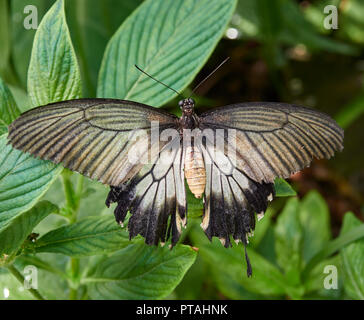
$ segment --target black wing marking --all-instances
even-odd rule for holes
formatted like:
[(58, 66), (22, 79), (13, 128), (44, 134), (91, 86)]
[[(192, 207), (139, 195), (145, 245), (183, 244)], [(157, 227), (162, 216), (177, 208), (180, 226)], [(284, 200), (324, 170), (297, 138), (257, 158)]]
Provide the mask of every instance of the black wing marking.
[[(220, 135), (215, 129), (225, 129), (225, 135), (228, 129), (236, 131), (236, 144), (234, 156), (234, 162), (238, 168), (255, 181), (270, 183), (277, 177), (285, 178), (309, 165), (314, 156), (319, 159), (332, 157), (335, 151), (343, 149), (344, 131), (327, 115), (308, 108), (282, 103), (273, 103), (257, 102), (232, 105), (210, 111), (200, 116), (200, 129), (210, 128)], [(229, 143), (227, 137), (223, 136), (226, 142)]]
[(186, 225), (186, 198), (183, 169), (184, 165), (184, 153), (180, 136), (171, 140), (162, 150), (159, 156), (160, 162), (144, 166), (144, 167), (131, 181), (121, 188), (112, 187), (105, 204), (108, 206), (113, 202), (118, 202), (114, 212), (117, 223), (123, 222), (129, 209), (132, 215), (128, 223), (128, 227), (130, 234), (130, 238), (134, 238), (138, 233), (144, 237), (147, 244), (158, 244), (158, 242), (164, 243), (168, 238), (171, 232), (172, 247), (176, 244), (181, 234), (181, 227)]
[[(272, 183), (258, 183), (247, 176), (243, 171), (236, 167), (223, 152), (215, 149), (213, 144), (208, 138), (204, 139), (197, 139), (198, 147), (203, 155), (206, 171), (206, 185), (204, 197), (204, 213), (201, 225), (210, 241), (213, 236), (217, 236), (225, 247), (231, 246), (230, 236), (236, 241), (241, 241), (246, 245), (248, 241), (248, 236), (252, 234), (255, 228), (255, 213), (263, 216), (266, 209), (267, 209), (268, 201), (273, 199), (274, 189)], [(248, 268), (248, 277), (252, 272), (249, 260), (246, 253)]]
[[(110, 99), (79, 99), (54, 103), (36, 108), (24, 113), (9, 126), (9, 140), (13, 147), (32, 154), (40, 158), (59, 163), (72, 170), (112, 186), (120, 186), (138, 172), (146, 161), (143, 157), (150, 157), (151, 144), (150, 139), (152, 121), (158, 121), (160, 130), (171, 128), (176, 128), (177, 117), (152, 107), (129, 101)], [(129, 154), (139, 150), (141, 157), (134, 162), (129, 162)], [(160, 141), (160, 148), (165, 144)]]

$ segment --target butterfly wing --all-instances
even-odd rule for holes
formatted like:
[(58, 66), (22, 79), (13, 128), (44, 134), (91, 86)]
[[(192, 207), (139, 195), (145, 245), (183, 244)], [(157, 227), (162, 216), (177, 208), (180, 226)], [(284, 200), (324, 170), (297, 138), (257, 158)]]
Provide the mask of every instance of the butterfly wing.
[[(236, 134), (236, 145), (232, 146), (233, 150), (232, 154), (237, 167), (255, 181), (268, 183), (273, 182), (276, 177), (286, 178), (310, 164), (314, 156), (319, 159), (332, 157), (335, 151), (343, 150), (343, 130), (327, 115), (308, 108), (282, 103), (261, 103), (257, 102), (232, 105), (208, 112), (200, 116), (201, 129), (210, 128), (214, 130), (217, 135), (222, 135), (215, 129), (225, 129), (225, 135), (227, 130), (234, 130)], [(228, 138), (223, 136), (224, 141), (229, 144)]]
[[(160, 110), (134, 102), (110, 99), (79, 99), (50, 104), (36, 108), (24, 113), (9, 126), (9, 140), (13, 147), (32, 154), (40, 158), (59, 163), (72, 170), (112, 186), (118, 186), (134, 176), (151, 157), (151, 125), (153, 121), (158, 121), (160, 130), (171, 128), (176, 128), (176, 117)], [(160, 141), (160, 149), (165, 144)]]
[[(201, 226), (210, 239), (214, 236), (219, 237), (221, 241), (226, 247), (230, 246), (230, 235), (237, 241), (241, 241), (246, 245), (248, 236), (252, 233), (255, 227), (255, 213), (259, 214), (258, 219), (263, 216), (269, 201), (273, 199), (274, 191), (273, 182), (276, 177), (288, 177), (293, 173), (309, 165), (313, 157), (320, 158), (330, 158), (336, 150), (343, 150), (343, 130), (328, 116), (311, 109), (284, 104), (262, 103), (247, 103), (224, 107), (204, 114), (200, 116), (200, 129), (213, 131), (212, 135), (205, 135), (196, 140), (199, 148), (203, 155), (206, 171), (206, 185), (204, 199), (204, 214)], [(245, 249), (249, 277), (252, 272), (249, 260)], [(219, 145), (217, 141), (223, 141), (223, 145)]]
[[(117, 206), (114, 212), (117, 222), (121, 224), (124, 220), (127, 212), (129, 209), (132, 215), (128, 223), (130, 238), (140, 234), (144, 237), (147, 244), (158, 244), (158, 242), (164, 243), (172, 232), (172, 245), (176, 245), (181, 233), (181, 227), (186, 225), (186, 198), (183, 169), (184, 165), (184, 153), (181, 139), (178, 134), (165, 145), (158, 156), (158, 160), (144, 166), (140, 172), (127, 184), (121, 188), (112, 188), (106, 201), (107, 206), (113, 202), (118, 202)], [(168, 224), (169, 216), (170, 220)]]

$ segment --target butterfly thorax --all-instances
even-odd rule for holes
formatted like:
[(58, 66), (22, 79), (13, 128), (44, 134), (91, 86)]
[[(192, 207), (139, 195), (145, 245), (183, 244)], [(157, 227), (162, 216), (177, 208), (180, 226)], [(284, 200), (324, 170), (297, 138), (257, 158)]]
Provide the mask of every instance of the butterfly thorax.
[(190, 129), (192, 130), (198, 127), (199, 122), (198, 117), (195, 113), (194, 110), (194, 101), (192, 98), (189, 98), (179, 101), (179, 105), (182, 111), (182, 115), (180, 119), (180, 122), (181, 130), (186, 129)]
[[(202, 155), (198, 148), (194, 145), (194, 141), (192, 137), (189, 145), (186, 146), (184, 164), (184, 171), (187, 182), (190, 189), (196, 198), (201, 198), (205, 188), (206, 180), (206, 172)], [(194, 103), (193, 99), (189, 98), (180, 101), (179, 105), (182, 111), (182, 115), (180, 121), (181, 134), (183, 134), (183, 130), (193, 130), (199, 126), (199, 121), (198, 117), (194, 111)]]

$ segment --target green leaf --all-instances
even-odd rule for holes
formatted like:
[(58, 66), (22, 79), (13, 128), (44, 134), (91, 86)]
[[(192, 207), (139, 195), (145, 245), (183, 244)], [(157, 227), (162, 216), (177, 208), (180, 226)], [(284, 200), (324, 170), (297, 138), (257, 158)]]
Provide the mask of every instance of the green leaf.
[(84, 87), (84, 95), (88, 97), (94, 97), (96, 94), (96, 87), (98, 75), (103, 55), (108, 42), (120, 25), (143, 0), (122, 1), (118, 0), (77, 0), (79, 1), (68, 0), (66, 4), (68, 21), (71, 35), (79, 60)]
[(0, 51), (0, 75), (1, 77), (8, 66), (10, 54), (10, 39), (9, 34), (10, 34), (9, 30), (8, 7), (7, 0), (0, 0), (0, 44), (1, 42)]
[[(28, 85), (29, 95), (34, 105), (39, 105), (58, 100), (63, 100), (80, 97), (80, 80), (77, 62), (73, 50), (65, 20), (63, 6), (63, 1), (59, 0), (44, 17), (36, 33), (28, 75)], [(29, 155), (13, 149), (10, 145), (6, 145), (6, 136), (1, 136), (0, 141), (0, 190), (0, 232), (19, 214), (30, 209), (46, 191), (62, 170), (62, 166), (56, 166), (50, 162), (36, 159)]]
[[(345, 290), (350, 297), (354, 299), (359, 299), (364, 300), (364, 239), (361, 239), (347, 246), (340, 251), (344, 268), (345, 280), (344, 282)], [(353, 213), (349, 212), (344, 216), (343, 225), (340, 235), (344, 235), (350, 233), (354, 229), (359, 226), (364, 226), (363, 222), (360, 221)]]
[(48, 161), (36, 159), (29, 155), (14, 149), (7, 143), (6, 134), (0, 137), (0, 226), (0, 233), (12, 223), (12, 220), (22, 213), (30, 209), (42, 196), (57, 177), (58, 174), (62, 171), (62, 167), (57, 167)]
[(359, 94), (359, 96), (354, 99), (342, 108), (339, 113), (335, 116), (335, 119), (340, 126), (345, 129), (349, 127), (352, 123), (358, 119), (360, 119), (361, 115), (364, 114), (364, 92), (363, 92)]
[(148, 246), (143, 243), (132, 244), (102, 261), (88, 278), (83, 279), (83, 283), (87, 285), (89, 296), (93, 299), (160, 299), (169, 295), (182, 279), (186, 272), (191, 266), (195, 260), (196, 256), (196, 252), (187, 246), (179, 245), (172, 249)]
[(307, 264), (302, 273), (302, 278), (307, 280), (307, 278), (314, 267), (324, 259), (330, 256), (336, 252), (340, 250), (349, 244), (353, 242), (364, 238), (364, 226), (363, 224), (353, 228), (348, 232), (341, 235), (337, 238), (328, 242), (326, 246), (313, 257)]
[(3, 254), (11, 255), (17, 252), (27, 237), (32, 231), (36, 225), (48, 215), (53, 212), (58, 211), (58, 207), (47, 201), (42, 201), (28, 211), (16, 217), (9, 222), (2, 230), (0, 234), (0, 255)]
[(0, 300), (30, 300), (34, 299), (34, 298), (29, 291), (24, 289), (23, 285), (10, 273), (4, 268), (5, 269), (0, 269)]
[(10, 91), (6, 85), (0, 77), (0, 135), (6, 132), (7, 132), (7, 126), (14, 120), (19, 116), (20, 112), (12, 95)]
[(292, 285), (296, 285), (300, 282), (299, 278), (300, 274), (301, 258), (302, 234), (302, 230), (299, 219), (299, 202), (297, 198), (291, 198), (286, 204), (283, 210), (279, 215), (275, 227), (275, 250), (278, 264), (285, 272), (287, 279)]
[(45, 254), (37, 254), (37, 256), (31, 255), (23, 255), (16, 258), (14, 264), (18, 271), (25, 276), (24, 272), (26, 267), (32, 266), (36, 267), (39, 293), (46, 299), (55, 300), (63, 300), (68, 299), (69, 288), (67, 284), (67, 275), (63, 270), (66, 268), (69, 258), (60, 256), (56, 254)]
[(299, 217), (303, 230), (303, 245), (302, 249), (304, 262), (306, 263), (318, 252), (323, 249), (330, 239), (331, 238), (329, 210), (325, 201), (317, 191), (311, 191), (302, 200), (299, 212)]
[(297, 194), (295, 190), (290, 186), (290, 184), (283, 179), (281, 178), (276, 178), (274, 182), (275, 194), (276, 197), (281, 197), (294, 196)]
[(89, 217), (78, 221), (71, 225), (63, 226), (49, 232), (39, 239), (36, 242), (35, 248), (36, 252), (48, 252), (61, 253), (69, 256), (76, 257), (101, 254), (118, 250), (130, 244), (128, 233), (117, 224), (113, 216), (109, 215), (108, 216), (94, 217)]
[(11, 41), (11, 56), (16, 74), (23, 88), (26, 88), (27, 80), (27, 75), (32, 48), (33, 41), (36, 31), (35, 29), (30, 29), (28, 30), (24, 28), (24, 19), (29, 15), (24, 13), (24, 8), (29, 5), (35, 5), (37, 9), (37, 16), (40, 22), (40, 20), (55, 1), (49, 0), (37, 0), (36, 3), (32, 0), (17, 0), (15, 1), (9, 1), (10, 5), (10, 11), (11, 15), (10, 17)]
[(118, 98), (132, 100), (155, 106), (160, 106), (175, 96), (175, 93), (143, 74), (135, 68), (134, 63), (159, 80), (179, 91), (183, 90), (193, 79), (209, 57), (212, 51), (223, 34), (235, 8), (236, 0), (221, 1), (215, 0), (147, 0), (142, 3), (120, 27), (108, 44), (103, 60), (99, 76), (98, 91), (98, 97)]
[(264, 215), (263, 219), (259, 220), (256, 224), (256, 226), (254, 232), (254, 236), (249, 239), (250, 243), (250, 244), (253, 248), (257, 248), (263, 239), (272, 223), (272, 217), (275, 213), (273, 208), (272, 207), (268, 207), (268, 208)]
[[(336, 255), (332, 257), (324, 260), (317, 264), (313, 269), (308, 279), (304, 282), (305, 288), (305, 293), (308, 294), (314, 292), (321, 291), (325, 292), (322, 290), (329, 291), (324, 288), (324, 281), (328, 274), (324, 272), (326, 266), (335, 266), (338, 271), (338, 280), (342, 280), (340, 276), (342, 273), (342, 264), (340, 255)], [(340, 285), (338, 289), (341, 289)]]
[(31, 57), (28, 74), (28, 91), (32, 102), (35, 106), (63, 100), (70, 100), (81, 96), (81, 89), (80, 74), (75, 54), (72, 45), (71, 40), (65, 18), (63, 0), (58, 0), (47, 13), (42, 20), (35, 35)]
[(251, 293), (269, 296), (279, 296), (285, 294), (285, 280), (279, 270), (262, 256), (251, 249), (247, 248), (248, 254), (252, 265), (253, 271), (252, 278), (248, 278), (246, 274), (246, 264), (244, 256), (244, 249), (242, 245), (236, 246), (227, 249), (222, 246), (218, 240), (214, 238), (213, 243), (206, 245), (200, 247), (200, 253), (204, 259), (210, 266), (210, 270), (213, 274), (213, 280), (224, 294), (230, 296), (229, 291), (233, 292), (232, 298), (236, 298), (240, 293), (240, 298), (246, 298), (253, 294)]

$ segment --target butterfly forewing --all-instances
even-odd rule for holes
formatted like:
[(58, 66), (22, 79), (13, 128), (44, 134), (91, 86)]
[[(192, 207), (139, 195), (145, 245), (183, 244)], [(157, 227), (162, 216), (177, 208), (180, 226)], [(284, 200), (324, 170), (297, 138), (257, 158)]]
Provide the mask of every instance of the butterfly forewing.
[[(221, 134), (216, 129), (235, 130), (236, 138), (234, 147), (235, 151), (231, 156), (239, 169), (243, 170), (250, 178), (258, 182), (272, 183), (277, 176), (285, 178), (309, 165), (314, 157), (319, 159), (332, 157), (335, 151), (342, 150), (344, 133), (342, 129), (328, 116), (320, 112), (303, 107), (280, 103), (245, 103), (223, 107), (206, 113), (200, 116), (200, 129), (210, 128), (215, 130), (217, 136)], [(224, 137), (226, 144), (232, 143)]]
[[(28, 152), (40, 158), (50, 160), (56, 163), (62, 163), (65, 167), (112, 186), (119, 186), (124, 182), (133, 177), (151, 157), (151, 134), (152, 122), (158, 123), (158, 130), (170, 128), (176, 128), (176, 117), (151, 107), (137, 103), (128, 101), (108, 99), (80, 99), (51, 104), (33, 109), (25, 113), (9, 126), (9, 140), (15, 148)], [(164, 144), (161, 140), (160, 147), (162, 148)], [(134, 161), (129, 161), (132, 156)]]

